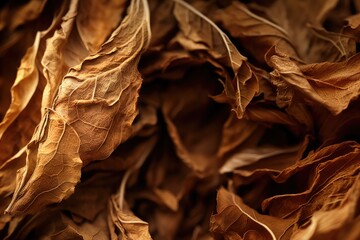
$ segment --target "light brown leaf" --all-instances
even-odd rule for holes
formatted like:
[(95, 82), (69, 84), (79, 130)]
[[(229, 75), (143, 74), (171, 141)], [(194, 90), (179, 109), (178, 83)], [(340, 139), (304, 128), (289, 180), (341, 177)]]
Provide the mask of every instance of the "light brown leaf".
[(256, 237), (255, 239), (262, 239), (266, 240), (269, 239), (273, 240), (282, 239), (287, 239), (289, 236), (290, 230), (294, 220), (290, 219), (287, 220), (260, 214), (253, 209), (247, 206), (239, 197), (223, 188), (218, 191), (217, 200), (217, 213), (211, 216), (211, 224), (210, 231), (218, 237), (217, 239), (221, 239), (220, 235), (225, 239), (252, 239)]
[(287, 154), (292, 154), (296, 156), (296, 154), (299, 150), (299, 146), (280, 147), (272, 146), (262, 146), (264, 147), (251, 148), (247, 148), (237, 153), (230, 157), (227, 161), (219, 170), (220, 173), (232, 172), (234, 169), (246, 166), (251, 165), (257, 162), (268, 158), (275, 157), (279, 158), (280, 155)]
[[(141, 81), (141, 77), (137, 69), (137, 65), (140, 57), (148, 45), (150, 40), (149, 17), (148, 7), (145, 0), (134, 0), (129, 7), (127, 16), (96, 55), (88, 56), (81, 65), (71, 68), (61, 83), (58, 94), (53, 106), (77, 132), (81, 138), (80, 155), (85, 165), (89, 162), (96, 159), (103, 159), (109, 156), (114, 149), (130, 135), (130, 126), (136, 115), (136, 104)], [(93, 138), (94, 133), (98, 138)]]
[[(37, 63), (41, 58), (43, 54), (42, 49), (46, 43), (46, 38), (53, 33), (58, 25), (61, 18), (65, 12), (65, 4), (62, 4), (54, 17), (52, 24), (45, 30), (37, 32), (35, 39), (32, 46), (28, 48), (27, 52), (23, 57), (22, 61), (18, 69), (16, 78), (11, 90), (11, 103), (7, 110), (6, 114), (0, 124), (0, 149), (2, 153), (0, 158), (3, 162), (15, 154), (29, 142), (36, 126), (40, 122), (41, 98), (44, 84), (39, 67)], [(10, 82), (10, 78), (6, 80)]]
[(234, 110), (237, 114), (238, 118), (242, 118), (246, 107), (257, 92), (258, 92), (259, 88), (256, 76), (253, 73), (250, 66), (246, 61), (247, 59), (242, 55), (239, 52), (230, 40), (228, 36), (213, 22), (193, 7), (182, 0), (175, 0), (174, 14), (178, 22), (181, 31), (185, 38), (189, 40), (182, 45), (189, 50), (206, 50), (210, 56), (231, 69), (232, 69), (233, 80), (226, 79), (224, 84), (224, 91), (223, 95), (230, 99)]
[(264, 63), (264, 57), (269, 49), (274, 45), (275, 45), (290, 56), (298, 59), (298, 55), (292, 41), (290, 40), (288, 32), (282, 27), (270, 20), (256, 14), (249, 10), (247, 6), (239, 2), (232, 2), (230, 5), (223, 9), (216, 10), (212, 18), (221, 26), (229, 32), (231, 36), (241, 43), (242, 46), (247, 49), (256, 60), (261, 63)]
[[(87, 58), (80, 65), (71, 69), (60, 84), (59, 91), (52, 103), (52, 108), (47, 110), (32, 141), (28, 147), (28, 156), (26, 169), (19, 182), (12, 201), (6, 212), (13, 213), (35, 212), (48, 204), (60, 201), (72, 194), (75, 186), (80, 179), (80, 173), (81, 167), (94, 160), (107, 158), (118, 145), (130, 136), (130, 126), (136, 115), (136, 104), (138, 92), (141, 82), (141, 77), (137, 70), (137, 65), (140, 56), (149, 43), (150, 39), (148, 6), (145, 0), (134, 0), (129, 7), (128, 14), (106, 43), (102, 47), (98, 53)], [(98, 137), (93, 138), (94, 134)]]
[(19, 68), (17, 74), (15, 81), (11, 89), (12, 100), (8, 110), (7, 110), (6, 114), (0, 123), (0, 140), (6, 130), (17, 117), (24, 108), (26, 107), (34, 93), (38, 84), (39, 79), (38, 72), (35, 62), (37, 54), (40, 41), (41, 33), (37, 33), (33, 46), (29, 48), (22, 60)]
[(46, 39), (46, 44), (43, 48), (43, 55), (41, 59), (41, 64), (39, 67), (43, 77), (46, 81), (46, 85), (43, 92), (42, 107), (42, 115), (44, 115), (45, 110), (52, 107), (53, 102), (58, 92), (59, 84), (60, 86), (62, 80), (69, 68), (81, 63), (89, 53), (78, 35), (78, 30), (76, 25), (76, 19), (78, 12), (79, 0), (71, 2), (68, 11), (64, 17), (59, 28)]
[[(353, 224), (359, 223), (359, 220), (357, 216), (359, 207), (360, 185), (359, 175), (354, 182), (352, 186), (341, 201), (339, 207), (333, 209), (328, 211), (324, 210), (316, 211), (310, 219), (310, 224), (303, 227), (294, 232), (291, 238), (295, 240), (326, 239), (345, 239), (354, 240), (359, 238), (359, 232), (354, 229), (351, 229), (355, 226), (351, 226)], [(350, 224), (351, 227), (349, 232), (344, 232), (343, 229), (346, 229)]]
[[(337, 63), (326, 62), (299, 66), (285, 55), (272, 55), (269, 60), (270, 65), (275, 69), (271, 74), (272, 83), (278, 87), (277, 104), (281, 107), (289, 106), (293, 102), (305, 102), (312, 105), (325, 107), (335, 115), (346, 109), (351, 101), (357, 98), (360, 92), (360, 85), (358, 79), (360, 75), (358, 72), (360, 55), (357, 54), (345, 61)], [(305, 100), (300, 100), (302, 96)]]
[(109, 204), (109, 223), (110, 231), (112, 239), (118, 239), (130, 240), (135, 239), (144, 240), (148, 240), (152, 239), (150, 235), (148, 227), (148, 223), (143, 221), (134, 215), (126, 205), (123, 205), (123, 208), (120, 207), (118, 201), (118, 197), (115, 195), (111, 197)]
[(78, 136), (74, 129), (70, 126), (58, 115), (53, 113), (52, 117), (48, 122), (48, 127), (52, 129), (51, 133), (46, 131), (45, 141), (39, 142), (33, 139), (27, 147), (27, 154), (26, 167), (18, 173), (17, 187), (14, 194), (12, 201), (5, 211), (12, 214), (20, 214), (26, 212), (30, 212), (34, 213), (38, 211), (48, 204), (58, 202), (72, 194), (74, 190), (74, 186), (80, 181), (80, 171), (83, 163), (79, 157), (79, 149), (80, 141)]
[(99, 49), (99, 48), (109, 36), (112, 31), (116, 28), (122, 17), (124, 9), (125, 11), (126, 0), (112, 0), (96, 1), (98, 0), (91, 1), (88, 0), (84, 1), (80, 1), (79, 6), (79, 13), (76, 22), (79, 34), (86, 47), (90, 53), (96, 53)]

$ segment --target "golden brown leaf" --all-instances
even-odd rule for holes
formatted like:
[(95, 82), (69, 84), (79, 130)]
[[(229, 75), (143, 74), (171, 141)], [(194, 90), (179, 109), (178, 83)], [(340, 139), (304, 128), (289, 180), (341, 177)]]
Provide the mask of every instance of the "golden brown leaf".
[[(296, 240), (319, 239), (350, 239), (348, 240), (357, 239), (359, 235), (358, 231), (354, 230), (354, 225), (358, 225), (359, 221), (357, 217), (359, 205), (360, 185), (359, 177), (357, 177), (352, 186), (346, 194), (344, 198), (340, 202), (340, 206), (334, 209), (327, 211), (326, 209), (322, 209), (314, 213), (310, 219), (310, 224), (304, 227), (300, 228), (292, 234), (292, 239)], [(349, 232), (341, 231), (347, 228), (350, 224)]]
[(217, 214), (212, 215), (211, 220), (211, 226), (210, 231), (215, 235), (216, 239), (223, 239), (219, 236), (223, 236), (226, 239), (262, 239), (266, 240), (269, 239), (273, 240), (280, 239), (287, 239), (289, 235), (290, 231), (288, 231), (291, 227), (294, 220), (290, 219), (287, 220), (260, 214), (246, 205), (238, 196), (222, 188), (218, 191), (217, 200)]
[(144, 240), (148, 240), (152, 239), (149, 233), (148, 224), (137, 217), (130, 211), (126, 205), (123, 205), (123, 208), (120, 207), (118, 201), (118, 196), (116, 195), (111, 197), (109, 205), (109, 214), (110, 212), (109, 220), (109, 224), (111, 232), (112, 239), (123, 239), (128, 240), (135, 239)]
[(76, 20), (77, 27), (79, 32), (79, 34), (86, 47), (90, 53), (96, 53), (99, 49), (99, 48), (109, 36), (112, 31), (116, 28), (120, 21), (125, 8), (126, 0), (106, 0), (104, 1), (80, 1), (79, 6), (79, 14)]
[(239, 118), (242, 118), (246, 107), (257, 92), (258, 92), (259, 88), (256, 76), (254, 75), (250, 66), (246, 61), (246, 58), (240, 54), (229, 38), (216, 24), (190, 5), (181, 0), (175, 0), (174, 14), (178, 22), (181, 31), (185, 38), (191, 41), (184, 42), (183, 44), (186, 49), (193, 50), (206, 50), (215, 59), (220, 62), (224, 62), (224, 65), (232, 69), (233, 80), (226, 79), (224, 85), (224, 91), (223, 95), (230, 99), (234, 110)]
[[(325, 62), (299, 66), (285, 55), (272, 55), (269, 60), (270, 65), (275, 69), (271, 74), (273, 84), (277, 86), (278, 90), (277, 100), (277, 104), (282, 107), (289, 106), (292, 102), (303, 101), (309, 104), (314, 104), (326, 107), (330, 111), (335, 115), (347, 108), (350, 102), (358, 97), (360, 89), (358, 78), (360, 73), (357, 72), (360, 54), (358, 54), (345, 61), (338, 63)], [(304, 97), (304, 101), (299, 99)], [(348, 66), (345, 71), (345, 66)]]
[[(70, 70), (61, 83), (56, 97), (53, 101), (51, 110), (47, 110), (28, 148), (28, 156), (26, 169), (18, 185), (12, 202), (6, 211), (12, 213), (35, 212), (49, 203), (58, 202), (72, 194), (75, 186), (80, 179), (80, 168), (91, 161), (108, 157), (117, 145), (129, 137), (129, 127), (136, 115), (136, 108), (137, 92), (141, 83), (141, 79), (137, 69), (137, 64), (140, 56), (149, 43), (150, 36), (147, 3), (143, 1), (133, 1), (129, 8), (128, 15), (97, 54), (86, 58), (81, 64)], [(138, 42), (133, 38), (138, 35), (143, 40)], [(96, 134), (98, 138), (94, 139), (92, 134)], [(111, 58), (111, 64), (106, 63)], [(73, 1), (73, 6), (77, 4)]]

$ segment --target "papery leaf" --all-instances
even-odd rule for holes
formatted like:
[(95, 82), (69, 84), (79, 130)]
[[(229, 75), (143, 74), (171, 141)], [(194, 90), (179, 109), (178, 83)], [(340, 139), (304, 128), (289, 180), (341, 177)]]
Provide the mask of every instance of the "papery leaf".
[(236, 154), (229, 158), (227, 162), (219, 169), (220, 173), (232, 172), (235, 169), (241, 167), (247, 166), (255, 163), (263, 159), (269, 158), (272, 157), (279, 157), (279, 155), (285, 154), (289, 154), (291, 153), (295, 155), (299, 148), (299, 146), (293, 146), (285, 148), (271, 146), (265, 147), (267, 146), (263, 147), (255, 148), (254, 149), (248, 148)]
[[(278, 195), (267, 199), (263, 201), (263, 208), (270, 212), (270, 214), (282, 217), (288, 217), (296, 215), (298, 212), (302, 212), (300, 219), (306, 219), (320, 208), (326, 211), (336, 208), (341, 200), (347, 192), (356, 179), (356, 173), (359, 169), (358, 163), (359, 151), (359, 145), (353, 142), (344, 142), (340, 144), (331, 145), (317, 151), (290, 168), (284, 170), (275, 178), (278, 182), (282, 182), (290, 177), (300, 177), (302, 172), (308, 172), (309, 178), (306, 182), (309, 182), (303, 186), (304, 190), (297, 193)], [(314, 162), (316, 167), (311, 168)], [(332, 169), (337, 169), (333, 173)]]
[(79, 1), (72, 1), (69, 7), (69, 9), (61, 24), (60, 28), (55, 31), (52, 36), (47, 39), (43, 55), (41, 59), (41, 65), (40, 67), (42, 74), (46, 81), (46, 85), (43, 92), (42, 107), (42, 114), (44, 115), (45, 110), (53, 106), (53, 102), (58, 92), (58, 88), (62, 80), (69, 68), (80, 63), (89, 53), (86, 49), (83, 43), (77, 35), (76, 22), (76, 18), (78, 15), (78, 11)]
[[(138, 92), (141, 82), (141, 77), (137, 70), (137, 65), (140, 56), (149, 43), (150, 34), (148, 9), (146, 1), (135, 1), (130, 4), (127, 16), (98, 53), (87, 58), (79, 65), (69, 71), (62, 81), (57, 94), (53, 101), (51, 110), (47, 110), (32, 141), (29, 145), (26, 170), (17, 186), (13, 200), (7, 210), (10, 213), (34, 212), (48, 204), (58, 202), (72, 194), (75, 186), (80, 179), (80, 168), (95, 159), (103, 159), (109, 156), (119, 143), (126, 140), (130, 134), (130, 126), (136, 115), (136, 104)], [(93, 138), (94, 134), (98, 138)]]
[[(271, 73), (272, 77), (272, 81), (278, 88), (277, 102), (280, 107), (287, 106), (302, 96), (307, 103), (325, 107), (335, 115), (347, 108), (350, 102), (358, 97), (360, 90), (358, 66), (360, 55), (357, 54), (345, 61), (338, 63), (334, 63), (326, 62), (299, 66), (284, 55), (275, 55), (271, 56), (269, 63), (275, 70)], [(347, 66), (346, 70), (343, 69)]]
[(252, 239), (250, 236), (256, 237), (258, 239), (269, 239), (273, 240), (280, 239), (287, 239), (289, 235), (291, 227), (293, 223), (293, 219), (286, 220), (270, 216), (262, 215), (249, 207), (236, 195), (222, 188), (218, 191), (217, 200), (217, 213), (213, 215), (210, 220), (211, 222), (211, 226), (210, 231), (216, 236), (222, 236), (226, 239)]
[[(247, 62), (245, 57), (240, 54), (229, 38), (218, 26), (205, 16), (190, 5), (181, 0), (175, 0), (174, 14), (178, 22), (181, 31), (186, 38), (192, 41), (188, 44), (184, 43), (185, 47), (189, 45), (191, 50), (206, 50), (215, 59), (221, 62), (225, 62), (225, 66), (231, 68), (233, 73), (234, 80), (226, 79), (224, 86), (224, 91), (223, 95), (230, 99), (234, 110), (239, 118), (242, 118), (246, 107), (254, 96), (258, 91), (258, 85), (256, 76), (252, 72), (251, 68)], [(191, 46), (191, 44), (195, 44), (195, 46)]]
[(79, 6), (79, 14), (76, 20), (77, 27), (79, 31), (79, 35), (90, 53), (96, 53), (101, 45), (115, 28), (116, 28), (120, 21), (122, 16), (122, 13), (125, 9), (126, 0), (110, 0), (108, 1), (80, 1)]
[(4, 239), (26, 239), (30, 238), (43, 239), (77, 239), (82, 240), (87, 239), (92, 240), (109, 239), (110, 235), (107, 226), (107, 210), (100, 212), (93, 221), (83, 221), (79, 223), (76, 218), (65, 213), (58, 209), (53, 209), (47, 211), (41, 212), (31, 217), (28, 223), (18, 227), (12, 234)]
[(359, 207), (360, 183), (359, 177), (358, 176), (353, 185), (346, 194), (344, 198), (340, 202), (340, 206), (332, 210), (328, 211), (322, 209), (314, 213), (310, 219), (310, 224), (301, 228), (294, 232), (291, 238), (295, 240), (320, 239), (330, 238), (335, 239), (357, 239), (359, 236), (358, 232), (351, 233), (342, 231), (347, 226), (352, 224), (358, 222), (356, 215)]
[(61, 117), (53, 112), (52, 118), (47, 123), (52, 132), (47, 132), (46, 140), (42, 142), (37, 142), (34, 140), (28, 145), (27, 152), (27, 157), (25, 171), (19, 172), (19, 180), (12, 201), (6, 210), (7, 213), (16, 214), (27, 212), (37, 212), (49, 203), (59, 202), (73, 193), (74, 187), (80, 180), (80, 171), (83, 163), (79, 157), (79, 150), (80, 142), (77, 134), (72, 127), (67, 124)]
[[(0, 159), (2, 160), (6, 160), (15, 154), (29, 142), (36, 126), (40, 122), (41, 98), (41, 94), (44, 89), (43, 86), (43, 80), (41, 77), (41, 71), (37, 63), (41, 58), (43, 54), (42, 50), (46, 43), (46, 38), (53, 33), (58, 25), (61, 18), (65, 11), (66, 1), (64, 3), (56, 14), (50, 26), (45, 30), (37, 32), (33, 45), (29, 48), (23, 58), (17, 73), (15, 81), (11, 89), (11, 103), (0, 125), (0, 149), (2, 153)], [(11, 149), (7, 148), (7, 145), (12, 145)]]
[(29, 48), (22, 60), (19, 68), (17, 74), (14, 84), (11, 89), (12, 100), (10, 106), (0, 124), (0, 140), (6, 130), (17, 117), (20, 113), (26, 106), (30, 100), (34, 93), (38, 84), (39, 78), (38, 74), (38, 70), (35, 63), (36, 57), (38, 50), (40, 39), (41, 34), (38, 32), (33, 46)]
[(243, 46), (251, 52), (253, 57), (255, 57), (257, 61), (264, 62), (266, 53), (273, 45), (275, 45), (290, 56), (298, 59), (298, 55), (292, 42), (289, 38), (288, 32), (283, 28), (277, 24), (269, 20), (250, 11), (247, 6), (239, 2), (231, 2), (233, 3), (224, 9), (220, 9), (216, 11), (213, 17), (216, 22), (230, 32), (231, 36), (242, 43)]
[[(64, 116), (69, 123), (77, 132), (81, 138), (80, 155), (85, 165), (92, 160), (101, 159), (108, 157), (118, 144), (126, 140), (129, 136), (129, 132), (130, 126), (136, 115), (136, 104), (138, 95), (138, 91), (141, 84), (141, 77), (137, 69), (137, 64), (141, 55), (148, 45), (150, 40), (149, 17), (148, 7), (146, 1), (142, 0), (135, 0), (129, 7), (127, 16), (120, 25), (113, 33), (109, 39), (102, 47), (98, 53), (87, 58), (79, 65), (71, 69), (64, 78), (59, 88), (58, 96), (54, 104), (54, 109)], [(92, 137), (95, 133), (96, 139)]]
[(115, 194), (111, 199), (109, 205), (109, 212), (110, 214), (109, 219), (109, 223), (111, 231), (111, 235), (113, 239), (119, 238), (122, 239), (132, 239), (147, 240), (152, 239), (149, 233), (148, 224), (134, 215), (125, 205), (123, 209), (119, 206), (118, 199)]
[(186, 37), (191, 40), (195, 43), (204, 44), (208, 48), (210, 53), (216, 58), (224, 58), (227, 63), (232, 69), (235, 76), (236, 76), (243, 62), (247, 59), (240, 54), (236, 48), (231, 42), (227, 35), (219, 28), (209, 19), (197, 10), (190, 5), (183, 1), (179, 0), (175, 0), (174, 14), (179, 24), (181, 30)]

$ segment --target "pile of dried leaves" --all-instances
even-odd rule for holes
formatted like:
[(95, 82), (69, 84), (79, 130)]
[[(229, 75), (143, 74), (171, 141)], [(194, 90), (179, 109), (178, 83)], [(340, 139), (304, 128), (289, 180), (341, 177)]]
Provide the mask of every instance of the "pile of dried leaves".
[(271, 239), (360, 239), (360, 99), (360, 55), (358, 51), (360, 36), (360, 2), (356, 0), (257, 0), (250, 1), (214, 0), (148, 0), (21, 0), (0, 2), (0, 203), (0, 239)]

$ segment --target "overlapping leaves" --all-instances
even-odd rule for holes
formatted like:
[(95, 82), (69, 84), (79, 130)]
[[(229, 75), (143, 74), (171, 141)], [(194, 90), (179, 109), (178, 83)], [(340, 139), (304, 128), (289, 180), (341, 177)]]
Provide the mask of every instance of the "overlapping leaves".
[(360, 132), (358, 125), (359, 93), (359, 4), (353, 0), (309, 1), (259, 1), (151, 0), (49, 1), (17, 1), (1, 4), (0, 37), (0, 210), (7, 213), (0, 216), (0, 239), (302, 239), (358, 239)]

